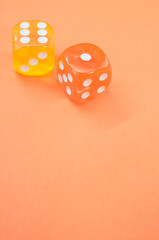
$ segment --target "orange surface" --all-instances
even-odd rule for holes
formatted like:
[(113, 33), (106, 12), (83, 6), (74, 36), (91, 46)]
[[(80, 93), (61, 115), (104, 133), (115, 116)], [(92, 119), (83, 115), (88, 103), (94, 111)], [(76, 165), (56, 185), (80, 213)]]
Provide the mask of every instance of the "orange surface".
[[(159, 0), (109, 1), (94, 0), (66, 1), (38, 0), (31, 1), (13, 0), (2, 0), (0, 4), (0, 29), (1, 33), (0, 42), (0, 240), (120, 240), (159, 240), (159, 234), (159, 72), (159, 35), (158, 31), (159, 17)], [(59, 87), (54, 72), (44, 77), (24, 77), (15, 73), (12, 66), (12, 29), (15, 24), (24, 19), (40, 19), (49, 23), (54, 27), (56, 40), (56, 55), (58, 56), (63, 50), (71, 45), (82, 42), (89, 42), (99, 45), (106, 53), (111, 63), (113, 72), (112, 82), (105, 95), (79, 106), (73, 104), (64, 94)]]

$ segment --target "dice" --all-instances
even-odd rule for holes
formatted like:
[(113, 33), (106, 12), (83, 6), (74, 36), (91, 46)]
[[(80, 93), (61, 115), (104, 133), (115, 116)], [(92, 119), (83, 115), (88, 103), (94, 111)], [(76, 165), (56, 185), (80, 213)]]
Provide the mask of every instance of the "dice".
[(53, 69), (55, 62), (55, 42), (54, 31), (52, 27), (47, 23), (35, 20), (26, 21), (16, 24), (13, 30), (13, 64), (15, 71), (19, 73), (24, 75), (35, 76), (42, 75), (47, 73)]
[(59, 83), (64, 91), (70, 99), (76, 102), (82, 102), (99, 95), (104, 92), (110, 83), (112, 73), (111, 68), (110, 62), (105, 54), (98, 46), (88, 43), (82, 43), (70, 47), (63, 52), (59, 57), (57, 63), (57, 72)]

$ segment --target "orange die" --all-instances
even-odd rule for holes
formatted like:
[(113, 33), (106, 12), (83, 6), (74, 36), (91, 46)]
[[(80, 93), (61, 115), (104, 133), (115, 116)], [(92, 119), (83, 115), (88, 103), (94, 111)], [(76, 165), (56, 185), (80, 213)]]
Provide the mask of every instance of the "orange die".
[(99, 95), (104, 92), (110, 83), (112, 73), (111, 68), (110, 62), (105, 54), (100, 48), (95, 45), (87, 43), (84, 43), (72, 46), (67, 49), (60, 55), (58, 59), (57, 66), (58, 79), (61, 86), (71, 100), (78, 102), (82, 102), (92, 97)]

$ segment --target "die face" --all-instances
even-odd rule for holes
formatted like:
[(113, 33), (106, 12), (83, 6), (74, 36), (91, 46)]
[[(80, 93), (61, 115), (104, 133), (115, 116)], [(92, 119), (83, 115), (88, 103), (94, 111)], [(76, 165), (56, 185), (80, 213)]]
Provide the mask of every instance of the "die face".
[(62, 56), (58, 58), (57, 64), (57, 68), (58, 80), (60, 85), (63, 90), (68, 96), (68, 97), (72, 99), (76, 94), (76, 89), (75, 72), (74, 74), (73, 70), (67, 62), (65, 58)]
[(65, 50), (63, 53), (64, 58), (67, 59), (68, 64), (69, 64), (74, 71), (78, 73), (90, 73), (95, 71), (105, 66), (107, 60), (106, 56), (102, 50), (95, 45), (88, 43), (81, 43), (83, 44), (78, 44), (71, 47)]
[(13, 30), (13, 65), (15, 70), (19, 73), (26, 75), (34, 76), (46, 74), (47, 72), (51, 71), (54, 66), (55, 45), (54, 32), (52, 27), (47, 23), (35, 20), (28, 21), (24, 21), (16, 24)]
[[(57, 67), (57, 71), (61, 76), (59, 80), (60, 84), (66, 93), (66, 87), (63, 83), (65, 79), (62, 78), (61, 71), (64, 73), (66, 69), (70, 68), (69, 69), (72, 73), (74, 81), (68, 86), (71, 90), (71, 94), (67, 94), (70, 99), (77, 102), (82, 102), (99, 95), (104, 92), (110, 83), (112, 73), (110, 63), (107, 57), (103, 51), (95, 45), (86, 43), (87, 44), (79, 44), (71, 47), (65, 50), (61, 55), (58, 60)], [(59, 67), (62, 66), (62, 70), (61, 67)]]

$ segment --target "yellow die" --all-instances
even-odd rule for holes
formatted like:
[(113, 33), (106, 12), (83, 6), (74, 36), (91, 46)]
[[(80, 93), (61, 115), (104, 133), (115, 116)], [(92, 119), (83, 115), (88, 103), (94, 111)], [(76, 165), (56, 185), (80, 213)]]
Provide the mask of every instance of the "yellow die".
[(54, 31), (52, 27), (47, 23), (35, 20), (26, 21), (16, 24), (13, 30), (13, 64), (15, 71), (24, 75), (35, 76), (42, 75), (47, 73), (53, 69), (55, 62), (55, 42)]

